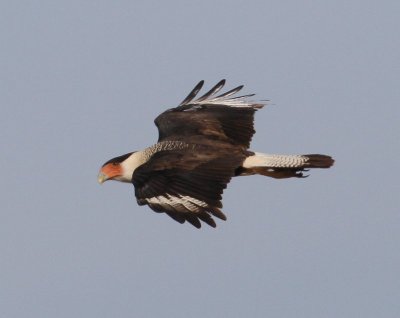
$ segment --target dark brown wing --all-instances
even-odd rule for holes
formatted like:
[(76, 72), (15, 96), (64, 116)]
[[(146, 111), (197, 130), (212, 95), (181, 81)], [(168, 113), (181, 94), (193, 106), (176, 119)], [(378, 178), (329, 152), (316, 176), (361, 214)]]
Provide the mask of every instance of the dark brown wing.
[(233, 152), (225, 152), (221, 154), (216, 154), (213, 148), (204, 147), (200, 152), (183, 150), (163, 151), (154, 154), (149, 161), (135, 170), (132, 180), (135, 187), (135, 194), (139, 205), (149, 205), (155, 212), (164, 212), (180, 223), (187, 221), (199, 229), (201, 226), (200, 220), (213, 227), (216, 226), (212, 216), (225, 220), (225, 216), (220, 209), (222, 206), (221, 201), (223, 192), (238, 166), (243, 162), (245, 155)]
[(203, 80), (197, 85), (178, 107), (167, 110), (155, 119), (155, 123), (159, 131), (159, 137), (158, 141), (173, 140), (182, 140), (191, 138), (197, 142), (206, 141), (214, 141), (216, 140), (246, 149), (249, 147), (251, 139), (255, 131), (253, 125), (255, 111), (265, 105), (261, 103), (253, 103), (246, 99), (254, 95), (247, 95), (231, 97), (241, 90), (243, 86), (237, 87), (223, 94), (216, 96), (214, 95), (225, 85), (225, 80), (222, 80), (204, 95), (194, 100), (203, 85)]

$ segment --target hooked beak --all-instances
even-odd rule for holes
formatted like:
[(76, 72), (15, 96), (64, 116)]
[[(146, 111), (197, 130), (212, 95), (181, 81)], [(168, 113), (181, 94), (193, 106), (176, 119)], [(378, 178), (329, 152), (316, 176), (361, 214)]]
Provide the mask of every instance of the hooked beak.
[(107, 179), (108, 181), (108, 176), (101, 172), (98, 175), (98, 182), (99, 184), (103, 184)]

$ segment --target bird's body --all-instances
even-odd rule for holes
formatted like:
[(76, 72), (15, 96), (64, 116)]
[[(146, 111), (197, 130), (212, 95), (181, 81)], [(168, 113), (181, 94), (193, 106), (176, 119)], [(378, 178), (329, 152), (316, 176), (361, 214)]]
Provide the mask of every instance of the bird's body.
[(198, 228), (202, 227), (200, 220), (214, 227), (216, 226), (212, 216), (225, 220), (225, 216), (220, 209), (223, 191), (233, 176), (239, 176), (259, 174), (276, 178), (303, 177), (303, 170), (310, 168), (329, 168), (333, 163), (333, 159), (328, 156), (315, 154), (307, 155), (271, 155), (248, 150), (254, 132), (253, 121), (255, 111), (263, 107), (264, 103), (254, 103), (247, 100), (251, 95), (231, 97), (240, 90), (242, 85), (217, 97), (213, 97), (223, 86), (226, 81), (222, 80), (208, 92), (200, 98), (193, 100), (203, 85), (203, 80), (199, 83), (178, 107), (167, 110), (156, 118), (155, 123), (160, 131), (158, 143), (143, 150), (129, 153), (109, 160), (102, 166), (99, 176), (100, 183), (110, 179), (125, 182), (133, 183), (138, 204), (143, 205), (148, 204), (155, 212), (164, 212), (180, 223), (187, 221)]

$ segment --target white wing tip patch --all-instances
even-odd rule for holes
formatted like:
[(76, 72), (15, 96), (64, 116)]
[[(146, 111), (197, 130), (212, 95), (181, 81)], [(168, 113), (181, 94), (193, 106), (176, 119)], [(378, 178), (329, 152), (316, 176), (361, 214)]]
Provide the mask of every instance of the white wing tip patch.
[(193, 104), (198, 105), (210, 104), (215, 105), (220, 104), (225, 106), (236, 107), (241, 107), (258, 108), (262, 108), (267, 103), (257, 102), (256, 102), (246, 99), (246, 96), (239, 96), (241, 97), (231, 98), (219, 98), (207, 99), (202, 101), (196, 102), (198, 101), (194, 101)]

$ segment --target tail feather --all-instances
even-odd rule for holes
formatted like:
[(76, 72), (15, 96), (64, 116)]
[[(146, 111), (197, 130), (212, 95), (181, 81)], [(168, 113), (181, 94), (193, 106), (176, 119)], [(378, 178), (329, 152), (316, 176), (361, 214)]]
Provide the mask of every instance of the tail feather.
[(326, 155), (316, 154), (309, 154), (305, 155), (302, 155), (308, 159), (308, 161), (306, 163), (308, 168), (330, 168), (334, 163), (334, 161), (332, 157)]
[(310, 168), (328, 168), (333, 165), (334, 161), (330, 156), (318, 154), (296, 155), (275, 155), (260, 153), (254, 153), (254, 155), (247, 157), (240, 168), (237, 172), (237, 175), (249, 175), (258, 174), (279, 179), (284, 178), (296, 177), (300, 178), (305, 177), (302, 173)]

